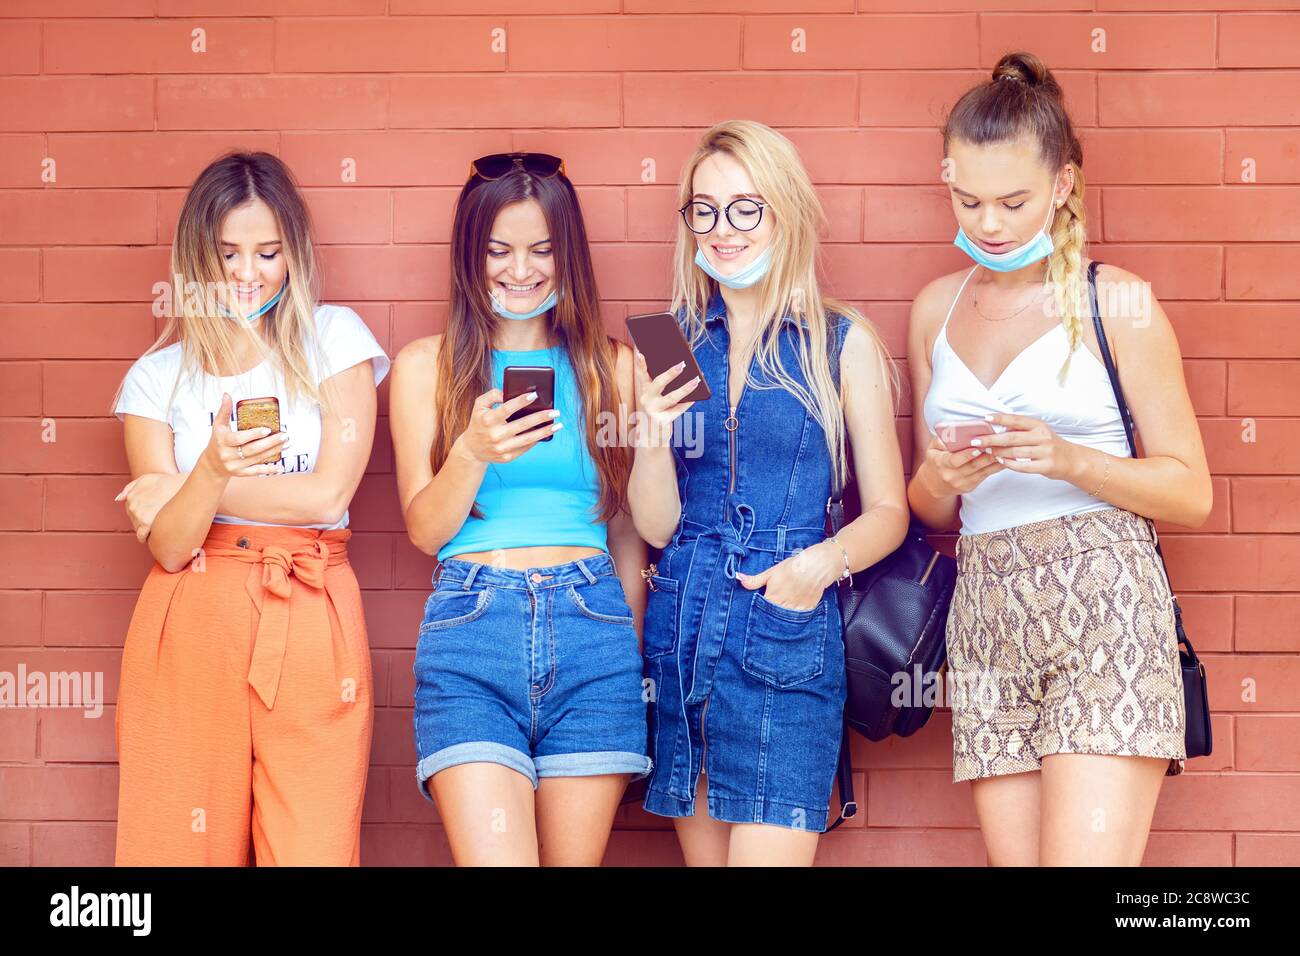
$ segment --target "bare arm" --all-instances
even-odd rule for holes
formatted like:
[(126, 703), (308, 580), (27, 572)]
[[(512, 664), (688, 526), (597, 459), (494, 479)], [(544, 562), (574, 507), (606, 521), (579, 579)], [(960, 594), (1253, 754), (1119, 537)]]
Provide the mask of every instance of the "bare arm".
[[(370, 359), (366, 360), (326, 380), (335, 386), (339, 402), (334, 415), (322, 415), (320, 447), (313, 472), (299, 474), (276, 474), (274, 483), (261, 480), (265, 475), (229, 477), (223, 488), (216, 512), (258, 522), (296, 526), (336, 523), (343, 515), (363, 476), (373, 442), (376, 408), (376, 391)], [(150, 534), (157, 515), (169, 499), (177, 494), (191, 475), (178, 471), (174, 456), (172, 430), (163, 422), (127, 415), (126, 440), (134, 479), (149, 478), (132, 482), (124, 491), (138, 536)]]
[[(280, 443), (275, 435), (265, 436), (266, 429), (249, 429), (246, 433), (233, 432), (227, 427), (232, 399), (226, 394), (216, 418), (211, 439), (192, 471), (184, 475), (179, 487), (151, 517), (145, 539), (152, 555), (169, 572), (179, 571), (187, 565), (207, 535), (225, 489), (232, 477), (264, 476), (274, 471)], [(145, 476), (152, 472), (177, 475), (171, 430), (168, 424), (128, 413), (123, 419), (128, 460), (133, 476)], [(238, 455), (242, 445), (244, 457)]]
[[(1144, 457), (1137, 459), (1111, 455), (1094, 448), (1057, 438), (1043, 423), (1019, 416), (999, 416), (994, 420), (1013, 429), (987, 440), (1009, 469), (1060, 478), (1113, 505), (1144, 516), (1190, 527), (1203, 525), (1213, 505), (1212, 483), (1200, 434), (1186, 386), (1177, 339), (1161, 306), (1152, 298), (1130, 296), (1119, 301), (1137, 301), (1140, 307), (1131, 315), (1108, 317), (1103, 283), (1126, 283), (1131, 288), (1144, 288), (1142, 280), (1127, 271), (1105, 265), (1105, 280), (1099, 273), (1099, 304), (1125, 396), (1142, 437)], [(1030, 461), (1015, 461), (1015, 457), (1030, 457)]]
[[(897, 548), (906, 535), (909, 519), (902, 458), (897, 436), (895, 415), (885, 363), (890, 361), (866, 330), (855, 324), (846, 335), (841, 358), (841, 388), (847, 432), (851, 442), (856, 483), (861, 504), (861, 515), (846, 525), (837, 536), (848, 555), (850, 572), (854, 572), (871, 566)], [(842, 567), (844, 557), (832, 543), (819, 546), (833, 550)]]
[(937, 436), (931, 434), (924, 415), (924, 402), (932, 380), (931, 349), (940, 325), (958, 288), (955, 276), (948, 276), (928, 284), (914, 300), (909, 324), (908, 357), (913, 404), (913, 473), (907, 488), (907, 500), (912, 511), (925, 526), (940, 531), (960, 530), (960, 496), (1003, 468), (991, 455), (981, 455), (978, 450), (949, 453)]
[(634, 360), (634, 391), (638, 395), (633, 466), (629, 483), (629, 499), (634, 526), (641, 537), (655, 547), (664, 548), (670, 541), (680, 520), (681, 506), (677, 483), (676, 467), (670, 443), (674, 421), (688, 410), (693, 403), (681, 400), (695, 388), (697, 378), (664, 395), (665, 386), (679, 374), (684, 363), (680, 363), (651, 379), (641, 353), (636, 353)]
[(503, 396), (498, 388), (476, 397), (469, 427), (454, 441), (449, 456), (435, 476), (432, 467), (432, 446), (438, 435), (434, 401), (437, 379), (436, 362), (442, 336), (434, 336), (409, 343), (400, 351), (393, 364), (390, 392), (390, 419), (396, 463), (398, 490), (409, 540), (424, 553), (434, 555), (456, 534), (467, 519), (489, 463), (513, 460), (550, 432), (538, 426), (552, 420), (548, 411), (536, 412), (506, 425), (505, 418), (532, 401), (524, 394), (496, 408), (490, 407)]
[[(647, 597), (645, 583), (640, 573), (647, 560), (646, 542), (638, 534), (629, 511), (625, 508), (607, 526), (608, 550), (613, 560), (629, 606), (632, 611), (635, 629), (639, 638), (642, 634), (644, 612)], [(629, 415), (636, 409), (633, 376), (633, 356), (631, 348), (620, 343), (618, 347), (617, 366), (616, 371), (620, 401), (619, 415), (623, 426), (619, 433), (628, 434)]]
[(311, 473), (278, 475), (273, 482), (233, 479), (222, 498), (220, 511), (261, 522), (289, 525), (332, 524), (341, 519), (363, 477), (372, 450), (377, 412), (377, 394), (371, 360), (366, 359), (326, 380), (335, 386), (338, 404), (333, 415), (322, 415), (320, 447), (316, 464)]

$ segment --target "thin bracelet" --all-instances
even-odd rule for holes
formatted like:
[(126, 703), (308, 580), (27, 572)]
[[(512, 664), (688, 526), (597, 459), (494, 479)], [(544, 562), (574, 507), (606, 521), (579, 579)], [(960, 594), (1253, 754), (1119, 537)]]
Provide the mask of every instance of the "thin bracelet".
[(844, 564), (844, 570), (836, 581), (841, 581), (847, 578), (851, 586), (852, 582), (848, 554), (836, 536), (832, 535), (827, 540), (833, 541), (840, 550), (843, 556)]
[(1108, 479), (1110, 470), (1109, 459), (1110, 456), (1103, 453), (1104, 457), (1105, 470), (1103, 478), (1097, 489), (1092, 494), (1093, 497), (1097, 497), (1100, 493), (1105, 484)]

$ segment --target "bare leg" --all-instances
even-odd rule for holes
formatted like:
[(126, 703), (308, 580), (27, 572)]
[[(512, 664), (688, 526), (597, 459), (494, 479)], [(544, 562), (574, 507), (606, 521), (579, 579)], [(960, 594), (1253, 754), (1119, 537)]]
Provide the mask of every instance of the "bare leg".
[(712, 818), (707, 814), (706, 775), (701, 771), (697, 784), (694, 816), (673, 818), (674, 824), (685, 861), (687, 866), (714, 866), (719, 867), (727, 865), (732, 825)]
[(1168, 758), (1086, 754), (1053, 754), (1042, 758), (1042, 811), (1041, 864), (1081, 866), (1140, 866)]
[(1039, 858), (1040, 771), (1036, 770), (971, 780), (972, 793), (990, 866), (1037, 866)]
[(608, 774), (604, 775), (541, 778), (536, 795), (538, 844), (541, 866), (599, 866), (603, 858), (615, 816), (631, 774)]
[(517, 771), (500, 764), (489, 762), (475, 762), (453, 766), (434, 774), (428, 782), (446, 830), (455, 863), (459, 866), (537, 866), (539, 862), (533, 788), (529, 779)]
[(770, 824), (733, 824), (727, 861), (729, 866), (812, 866), (820, 835), (817, 831), (801, 830)]

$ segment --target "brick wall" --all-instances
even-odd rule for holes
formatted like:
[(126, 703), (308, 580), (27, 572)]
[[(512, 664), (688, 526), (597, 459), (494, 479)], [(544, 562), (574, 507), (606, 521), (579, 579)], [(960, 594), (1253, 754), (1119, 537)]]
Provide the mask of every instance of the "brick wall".
[[(819, 186), (832, 224), (824, 255), (831, 288), (867, 310), (902, 359), (909, 299), (925, 281), (966, 261), (949, 243), (955, 227), (937, 176), (941, 110), (1011, 47), (1035, 50), (1059, 73), (1085, 144), (1092, 255), (1148, 277), (1174, 322), (1215, 480), (1215, 512), (1194, 534), (1167, 527), (1166, 550), (1191, 634), (1209, 667), (1216, 751), (1162, 788), (1147, 864), (1261, 865), (1300, 861), (1300, 337), (1300, 3), (1295, 0), (546, 0), (5, 0), (0, 5), (0, 523), (0, 671), (102, 670), (109, 706), (99, 721), (61, 710), (0, 710), (0, 865), (111, 863), (117, 786), (112, 717), (123, 632), (149, 562), (114, 495), (127, 479), (120, 425), (106, 410), (117, 381), (154, 336), (151, 284), (165, 277), (169, 242), (185, 188), (206, 162), (231, 145), (276, 151), (301, 177), (318, 224), (328, 300), (354, 306), (390, 353), (445, 323), (450, 209), (473, 156), (522, 147), (562, 154), (582, 197), (610, 330), (629, 312), (659, 307), (665, 297), (676, 178), (701, 129), (722, 118), (754, 117), (791, 136)], [(433, 564), (406, 542), (395, 492), (384, 383), (373, 459), (352, 507), (353, 559), (365, 594), (378, 704), (364, 825), (366, 864), (447, 862), (450, 854), (434, 810), (414, 790), (411, 712), (413, 643)], [(943, 710), (915, 738), (853, 748), (864, 816), (822, 842), (821, 863), (982, 863), (985, 857), (967, 785), (950, 784), (950, 719)], [(624, 809), (606, 859), (610, 864), (681, 862), (669, 821)]]

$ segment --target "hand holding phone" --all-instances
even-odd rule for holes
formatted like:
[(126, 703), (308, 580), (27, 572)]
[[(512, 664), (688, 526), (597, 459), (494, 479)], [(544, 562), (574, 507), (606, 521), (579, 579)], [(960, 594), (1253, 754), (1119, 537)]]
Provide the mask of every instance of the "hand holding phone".
[[(526, 411), (533, 403), (542, 401), (542, 394), (524, 387), (508, 367), (509, 381), (503, 381), (503, 389), (492, 389), (478, 396), (475, 400), (469, 423), (456, 441), (463, 455), (483, 464), (499, 464), (514, 460), (539, 441), (550, 437), (564, 425), (556, 420), (559, 410), (548, 407), (535, 411)], [(505, 392), (507, 386), (517, 393), (507, 399)], [(553, 389), (548, 390), (548, 406)]]
[[(231, 414), (231, 399), (228, 393), (223, 393), (222, 402), (214, 418), (211, 438), (203, 454), (210, 467), (217, 473), (226, 477), (242, 477), (276, 474), (280, 471), (279, 460), (289, 436), (279, 428), (278, 402), (275, 398), (255, 400), (262, 403), (258, 412), (236, 413), (237, 429), (231, 430), (228, 425)], [(247, 423), (248, 427), (242, 427), (241, 421)], [(273, 413), (270, 403), (275, 403)]]
[(970, 441), (981, 436), (994, 434), (995, 430), (991, 423), (981, 420), (968, 420), (964, 421), (952, 421), (936, 423), (934, 431), (948, 452), (957, 452), (972, 448)]
[(684, 394), (678, 401), (690, 402), (707, 400), (711, 395), (694, 355), (672, 312), (659, 312), (630, 316), (626, 321), (627, 328), (637, 350), (644, 356), (648, 377), (656, 381), (671, 369), (681, 366), (676, 374), (665, 381), (664, 387), (659, 389), (659, 394), (670, 393), (680, 389), (693, 379), (698, 378), (695, 387)]

